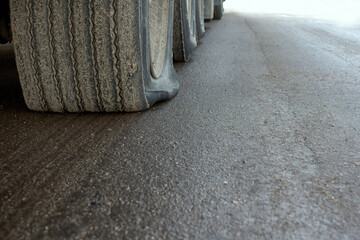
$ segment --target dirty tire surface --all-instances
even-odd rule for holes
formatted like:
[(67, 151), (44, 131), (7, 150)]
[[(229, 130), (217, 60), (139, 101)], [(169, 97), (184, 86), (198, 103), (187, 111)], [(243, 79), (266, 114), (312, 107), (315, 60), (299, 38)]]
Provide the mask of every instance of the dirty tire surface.
[(214, 9), (214, 19), (216, 20), (220, 20), (222, 18), (223, 14), (223, 0), (215, 0)]
[[(191, 1), (191, 14), (188, 11), (188, 0), (181, 0), (179, 1), (175, 1), (175, 8), (174, 31), (174, 37), (173, 35), (174, 43), (173, 48), (174, 56), (174, 60), (180, 62), (184, 62), (188, 60), (195, 49), (197, 45), (197, 26), (196, 21), (197, 23), (196, 16), (196, 1), (194, 0)], [(191, 17), (189, 20), (189, 14)]]
[(204, 13), (204, 0), (196, 0), (196, 25), (197, 33), (198, 43), (200, 39), (204, 34), (205, 32)]
[[(148, 34), (147, 30), (148, 4), (141, 1), (119, 0), (90, 1), (86, 0), (72, 1), (34, 1), (12, 0), (11, 5), (12, 23), (14, 35), (17, 65), (25, 100), (30, 109), (38, 111), (69, 112), (96, 112), (137, 111), (149, 108), (154, 102), (170, 98), (176, 95), (178, 87), (176, 76), (172, 64), (168, 62), (165, 67), (160, 81), (153, 85), (149, 67)], [(167, 55), (171, 57), (171, 48), (167, 47)], [(169, 24), (169, 37), (172, 31), (172, 24)], [(169, 13), (169, 20), (171, 23), (173, 15)], [(174, 2), (170, 0), (171, 10)]]

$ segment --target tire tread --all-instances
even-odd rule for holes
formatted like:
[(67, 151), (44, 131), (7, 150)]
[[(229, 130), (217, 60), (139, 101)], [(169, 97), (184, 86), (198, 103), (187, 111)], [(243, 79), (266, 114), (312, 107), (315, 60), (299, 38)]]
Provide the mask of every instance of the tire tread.
[(32, 10), (31, 5), (32, 1), (28, 0), (26, 4), (26, 6), (28, 13), (27, 22), (29, 27), (28, 31), (30, 40), (30, 58), (31, 62), (30, 65), (32, 69), (35, 82), (35, 85), (38, 91), (38, 96), (40, 100), (41, 105), (41, 109), (37, 109), (39, 110), (48, 111), (49, 109), (48, 105), (45, 99), (44, 90), (41, 83), (37, 64), (35, 58), (36, 60), (36, 49), (35, 45), (34, 28), (32, 18)]
[[(20, 81), (23, 91), (24, 98), (27, 105), (31, 110), (40, 111), (67, 112), (115, 112), (124, 111), (128, 112), (144, 110), (157, 101), (171, 98), (176, 95), (178, 88), (177, 78), (171, 62), (163, 78), (170, 77), (160, 84), (152, 79), (148, 67), (147, 31), (144, 26), (148, 25), (147, 12), (147, 2), (140, 0), (89, 0), (67, 1), (43, 0), (10, 0), (15, 51)], [(174, 1), (170, 0), (172, 9)]]
[(52, 16), (53, 15), (51, 6), (53, 1), (54, 0), (49, 0), (48, 9), (48, 20), (49, 30), (50, 46), (51, 55), (50, 53), (51, 59), (52, 67), (54, 71), (54, 79), (55, 81), (56, 91), (60, 101), (62, 111), (66, 111), (66, 109), (63, 97), (62, 91), (60, 86), (60, 82), (58, 77), (59, 73), (57, 66), (57, 61), (55, 55), (55, 51), (56, 47), (54, 43), (54, 35), (53, 28), (54, 24)]
[(73, 78), (74, 80), (75, 95), (81, 111), (85, 111), (85, 105), (82, 96), (79, 79), (78, 64), (76, 49), (75, 31), (74, 24), (74, 11), (72, 2), (69, 1), (68, 6), (68, 14), (69, 18), (68, 19), (69, 29), (70, 47), (71, 51), (70, 56), (72, 64), (73, 65), (71, 65), (74, 76)]
[(223, 0), (217, 0), (215, 5), (214, 6), (214, 19), (216, 20), (220, 20), (222, 18), (223, 14)]

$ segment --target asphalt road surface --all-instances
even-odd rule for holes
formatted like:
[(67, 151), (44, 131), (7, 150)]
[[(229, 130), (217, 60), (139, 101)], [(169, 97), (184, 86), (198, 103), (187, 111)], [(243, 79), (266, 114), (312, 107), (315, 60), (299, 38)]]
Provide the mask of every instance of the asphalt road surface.
[(30, 112), (24, 104), (10, 47), (1, 47), (0, 87), (0, 239), (176, 239), (360, 239), (360, 28), (345, 28), (323, 21), (284, 16), (249, 15), (232, 12), (225, 14), (223, 20), (206, 24), (206, 35), (188, 63), (175, 65), (181, 79), (181, 90), (175, 99), (157, 105), (145, 112), (126, 114), (59, 114)]

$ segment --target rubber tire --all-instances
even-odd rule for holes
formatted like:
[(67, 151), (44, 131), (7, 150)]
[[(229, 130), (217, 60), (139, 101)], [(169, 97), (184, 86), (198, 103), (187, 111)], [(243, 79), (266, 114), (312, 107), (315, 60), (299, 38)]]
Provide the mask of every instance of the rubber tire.
[(200, 38), (202, 38), (205, 32), (204, 14), (204, 0), (197, 0), (196, 9), (196, 17), (197, 35), (197, 39), (199, 43)]
[(169, 0), (169, 20), (165, 63), (159, 79), (154, 79), (151, 74), (150, 63), (148, 23), (148, 1), (138, 0), (88, 0), (66, 1), (44, 0), (11, 0), (11, 17), (17, 66), (24, 97), (29, 109), (37, 111), (68, 112), (116, 112), (123, 111), (130, 112), (144, 110), (152, 106), (155, 102), (172, 98), (177, 94), (179, 86), (178, 78), (173, 67), (172, 56), (172, 40), (174, 0)]
[(223, 0), (214, 0), (214, 19), (216, 20), (220, 20), (222, 18), (223, 14)]
[(204, 14), (205, 21), (211, 21), (214, 17), (214, 0), (204, 0), (205, 5)]
[(194, 50), (197, 46), (197, 40), (196, 13), (195, 0), (191, 0), (192, 8), (191, 19), (189, 25), (188, 15), (187, 0), (175, 0), (174, 27), (173, 44), (174, 61), (183, 62), (189, 60), (190, 56)]

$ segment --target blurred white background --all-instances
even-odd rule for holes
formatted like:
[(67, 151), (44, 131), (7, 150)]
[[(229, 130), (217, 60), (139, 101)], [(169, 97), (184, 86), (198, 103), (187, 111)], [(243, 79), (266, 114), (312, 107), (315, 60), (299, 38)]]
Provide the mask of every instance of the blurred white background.
[(342, 25), (346, 25), (348, 26), (360, 24), (360, 0), (226, 0), (224, 6), (227, 11), (233, 11), (249, 13), (265, 13), (269, 14), (273, 13), (278, 14), (282, 14), (311, 17), (321, 19), (330, 20)]

